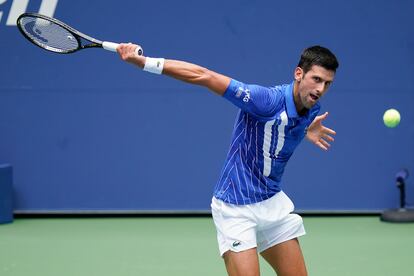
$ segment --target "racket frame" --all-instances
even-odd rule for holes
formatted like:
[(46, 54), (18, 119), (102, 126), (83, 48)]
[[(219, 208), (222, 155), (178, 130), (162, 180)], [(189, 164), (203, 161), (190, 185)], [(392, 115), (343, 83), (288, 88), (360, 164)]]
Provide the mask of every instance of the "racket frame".
[[(37, 46), (45, 50), (61, 54), (67, 54), (72, 53), (78, 51), (82, 49), (91, 48), (102, 48), (103, 41), (93, 38), (85, 34), (62, 22), (60, 20), (36, 13), (23, 13), (18, 17), (17, 21), (17, 25), (20, 32), (30, 41)], [(78, 43), (78, 48), (71, 50), (59, 50), (56, 48), (50, 47), (46, 45), (40, 44), (35, 40), (28, 36), (21, 25), (20, 20), (25, 17), (30, 17), (43, 19), (51, 22), (65, 29), (72, 34)], [(87, 40), (92, 43), (89, 44), (84, 44), (83, 46), (81, 39)]]

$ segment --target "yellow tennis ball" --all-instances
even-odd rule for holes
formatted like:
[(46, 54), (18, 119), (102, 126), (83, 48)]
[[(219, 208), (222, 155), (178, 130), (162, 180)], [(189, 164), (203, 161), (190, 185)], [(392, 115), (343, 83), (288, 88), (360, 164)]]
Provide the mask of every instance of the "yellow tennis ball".
[(383, 116), (383, 120), (385, 125), (390, 128), (393, 128), (397, 126), (400, 122), (401, 116), (400, 118), (400, 113), (395, 109), (389, 109), (387, 110), (386, 110)]

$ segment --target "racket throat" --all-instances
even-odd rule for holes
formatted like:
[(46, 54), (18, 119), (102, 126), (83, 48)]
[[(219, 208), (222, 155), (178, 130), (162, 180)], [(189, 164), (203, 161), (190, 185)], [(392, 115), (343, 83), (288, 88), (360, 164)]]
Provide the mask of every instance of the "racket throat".
[(101, 48), (102, 46), (101, 44), (95, 43), (89, 43), (91, 44), (81, 45), (82, 50), (83, 49), (90, 48)]

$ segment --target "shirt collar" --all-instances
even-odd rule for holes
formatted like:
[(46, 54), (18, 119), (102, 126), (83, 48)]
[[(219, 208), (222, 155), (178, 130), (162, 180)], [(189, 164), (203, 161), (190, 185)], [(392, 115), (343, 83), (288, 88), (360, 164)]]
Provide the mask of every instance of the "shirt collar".
[(293, 92), (294, 82), (293, 82), (285, 88), (285, 101), (287, 112), (289, 118), (295, 118), (300, 116), (298, 115), (294, 101), (294, 97)]
[(320, 106), (318, 101), (310, 110), (307, 111), (305, 115), (301, 116), (297, 113), (296, 107), (294, 101), (294, 96), (293, 92), (294, 84), (294, 80), (292, 83), (286, 86), (285, 93), (285, 102), (288, 118), (306, 119), (310, 118), (311, 113), (317, 110), (319, 111)]

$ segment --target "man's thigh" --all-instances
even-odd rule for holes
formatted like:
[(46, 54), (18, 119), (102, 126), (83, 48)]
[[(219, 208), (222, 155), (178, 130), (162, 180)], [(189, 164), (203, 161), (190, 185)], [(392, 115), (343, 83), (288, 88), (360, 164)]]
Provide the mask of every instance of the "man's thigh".
[(304, 259), (298, 240), (296, 239), (289, 240), (271, 247), (262, 252), (261, 254), (264, 258), (273, 268), (276, 272), (278, 276), (306, 276), (307, 272)]
[(223, 254), (223, 256), (228, 274), (230, 276), (260, 276), (259, 263), (258, 256), (256, 248), (252, 248), (247, 250), (239, 252), (234, 252), (230, 250)]

